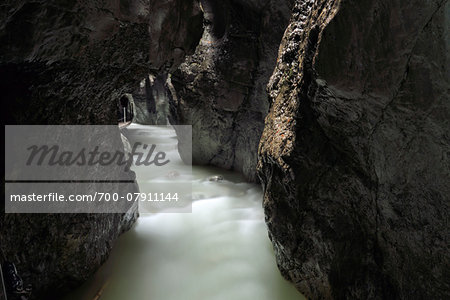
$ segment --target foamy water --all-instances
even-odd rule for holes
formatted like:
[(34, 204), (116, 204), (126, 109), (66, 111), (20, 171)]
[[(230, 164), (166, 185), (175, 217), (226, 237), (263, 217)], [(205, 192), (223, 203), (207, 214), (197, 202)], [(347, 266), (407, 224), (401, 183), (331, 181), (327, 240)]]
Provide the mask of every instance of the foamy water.
[[(178, 171), (180, 178), (192, 181), (192, 193), (195, 200), (192, 205), (192, 213), (166, 213), (146, 214), (150, 209), (144, 205), (140, 207), (141, 215), (134, 227), (119, 239), (108, 262), (102, 267), (92, 279), (70, 295), (66, 300), (78, 299), (127, 300), (250, 300), (283, 300), (304, 299), (291, 284), (284, 280), (279, 273), (268, 237), (261, 204), (262, 194), (260, 186), (244, 182), (240, 175), (218, 169), (194, 166), (190, 175), (190, 168)], [(177, 141), (173, 130), (133, 124), (127, 128), (132, 139), (163, 144), (168, 152), (172, 150), (172, 158), (177, 159), (176, 145)], [(145, 167), (135, 168), (138, 183), (142, 177), (146, 182), (150, 176), (154, 180), (172, 180), (164, 174), (148, 174)], [(224, 180), (216, 182), (207, 180), (212, 175), (222, 175)]]

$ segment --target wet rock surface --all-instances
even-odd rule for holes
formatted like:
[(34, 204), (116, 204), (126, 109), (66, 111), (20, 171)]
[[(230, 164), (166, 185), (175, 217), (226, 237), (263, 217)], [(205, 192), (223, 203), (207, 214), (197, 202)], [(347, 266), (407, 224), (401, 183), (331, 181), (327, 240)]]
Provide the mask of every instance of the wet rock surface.
[(116, 214), (59, 214), (39, 215), (9, 214), (4, 216), (0, 222), (1, 228), (0, 242), (6, 259), (15, 263), (19, 273), (26, 284), (32, 284), (32, 299), (58, 299), (71, 288), (75, 288), (90, 277), (107, 258), (114, 243), (120, 233), (129, 229), (137, 217), (137, 207), (136, 207), (126, 215)]
[[(44, 180), (50, 180), (48, 184), (38, 183), (18, 186), (15, 193), (33, 193), (44, 197), (43, 201), (22, 203), (22, 208), (31, 213), (12, 213), (4, 214), (3, 206), (0, 221), (0, 248), (1, 252), (0, 263), (13, 262), (26, 285), (31, 284), (32, 292), (30, 299), (61, 299), (62, 294), (84, 282), (105, 262), (116, 240), (121, 233), (131, 228), (138, 216), (138, 204), (121, 201), (127, 194), (139, 192), (134, 172), (125, 172), (122, 166), (112, 164), (102, 167), (82, 165), (81, 169), (50, 167), (31, 178), (33, 172), (23, 166), (23, 162), (13, 160), (5, 171), (6, 179), (38, 178)], [(76, 149), (70, 142), (79, 143), (91, 150), (95, 146), (108, 152), (123, 151), (128, 154), (131, 150), (131, 145), (115, 126), (106, 130), (102, 127), (90, 127), (84, 130), (76, 128), (76, 132), (67, 130), (62, 132), (57, 129), (47, 127), (41, 131), (51, 134), (51, 141), (47, 141), (67, 150)], [(116, 194), (119, 201), (103, 201), (92, 202), (83, 196), (92, 196), (98, 192), (107, 192), (113, 198)], [(51, 202), (45, 199), (47, 192), (60, 196), (63, 189), (66, 202)], [(56, 208), (69, 213), (63, 214), (35, 214), (36, 210), (47, 212), (55, 211)], [(93, 183), (99, 178), (106, 180), (122, 180), (116, 183)], [(68, 181), (56, 183), (57, 187), (49, 187), (50, 184), (55, 184), (55, 178), (63, 178)], [(82, 197), (87, 200), (83, 202), (70, 201), (70, 197)], [(39, 191), (44, 185), (50, 188), (45, 193)], [(18, 144), (14, 137), (5, 143)], [(8, 205), (14, 212), (16, 202)], [(11, 192), (13, 183), (7, 183)], [(8, 299), (15, 299), (10, 292)], [(76, 180), (87, 180), (81, 184)], [(102, 213), (84, 213), (93, 211)], [(83, 214), (74, 214), (80, 210)]]
[(153, 125), (168, 125), (169, 105), (168, 90), (167, 92), (166, 84), (167, 76), (160, 75), (156, 77), (151, 75), (142, 80), (139, 88), (132, 94), (135, 111), (135, 118), (133, 121), (140, 124)]
[(193, 54), (188, 56), (178, 69), (171, 74), (171, 99), (170, 122), (177, 124), (193, 124), (193, 162), (199, 164), (208, 164), (239, 171), (251, 181), (257, 181), (256, 172), (257, 148), (264, 124), (264, 118), (268, 111), (268, 101), (265, 89), (274, 67), (279, 44), (289, 18), (292, 1), (274, 1), (270, 0), (246, 1), (229, 1), (201, 0), (201, 5), (204, 16), (204, 28), (203, 35)]
[(225, 178), (221, 175), (215, 175), (210, 177), (209, 176), (208, 180), (213, 182), (217, 182), (225, 180), (223, 179)]
[(259, 174), (265, 188), (264, 201), (266, 219), (280, 269), (285, 277), (293, 282), (302, 293), (313, 299), (443, 299), (449, 297), (449, 204), (450, 187), (449, 160), (450, 143), (449, 110), (449, 69), (448, 28), (450, 11), (448, 1), (423, 2), (398, 0), (390, 1), (320, 1), (298, 0), (282, 42), (276, 68), (269, 84), (271, 106), (259, 148)]

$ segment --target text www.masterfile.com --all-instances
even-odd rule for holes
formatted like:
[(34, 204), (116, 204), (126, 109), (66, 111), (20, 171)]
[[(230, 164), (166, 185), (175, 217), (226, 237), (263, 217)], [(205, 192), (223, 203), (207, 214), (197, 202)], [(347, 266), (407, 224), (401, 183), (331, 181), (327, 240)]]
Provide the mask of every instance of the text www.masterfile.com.
[(178, 193), (127, 193), (123, 194), (119, 193), (96, 192), (91, 194), (73, 194), (67, 195), (59, 193), (55, 193), (39, 194), (35, 193), (27, 194), (10, 194), (10, 202), (106, 202), (124, 200), (131, 202), (141, 202), (145, 201), (154, 202), (178, 202), (179, 200)]

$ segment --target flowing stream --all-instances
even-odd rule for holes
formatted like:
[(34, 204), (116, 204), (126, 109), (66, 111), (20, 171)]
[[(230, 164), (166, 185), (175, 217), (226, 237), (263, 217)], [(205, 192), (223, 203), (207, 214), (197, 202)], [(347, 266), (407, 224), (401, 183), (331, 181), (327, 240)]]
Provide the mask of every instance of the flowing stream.
[[(65, 298), (65, 300), (176, 300), (284, 300), (305, 299), (293, 286), (282, 278), (277, 268), (272, 248), (267, 234), (261, 202), (262, 192), (259, 185), (246, 183), (239, 174), (209, 167), (194, 166), (189, 179), (192, 183), (192, 193), (195, 200), (192, 205), (192, 213), (145, 213), (149, 210), (144, 204), (140, 206), (141, 215), (132, 229), (120, 237), (107, 261), (91, 280)], [(127, 129), (130, 140), (152, 143), (164, 144), (175, 154), (177, 142), (174, 130), (169, 127), (165, 128), (132, 124)], [(154, 180), (172, 180), (160, 174), (146, 174), (146, 167), (134, 167), (142, 192), (142, 181), (150, 176)], [(221, 175), (225, 179), (218, 181), (209, 181), (210, 176)], [(179, 171), (178, 176), (184, 176), (183, 171)]]

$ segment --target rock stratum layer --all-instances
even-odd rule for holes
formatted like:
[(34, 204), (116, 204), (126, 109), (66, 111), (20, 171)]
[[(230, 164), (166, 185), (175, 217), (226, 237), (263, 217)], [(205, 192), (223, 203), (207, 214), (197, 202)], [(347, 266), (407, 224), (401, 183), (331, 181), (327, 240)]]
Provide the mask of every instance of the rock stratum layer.
[(450, 192), (449, 35), (450, 9), (448, 1), (371, 0), (355, 1), (297, 0), (290, 23), (282, 41), (276, 68), (269, 84), (271, 105), (259, 148), (259, 174), (265, 187), (264, 204), (266, 219), (280, 269), (285, 277), (293, 282), (302, 293), (313, 299), (444, 299), (449, 297), (449, 198)]

